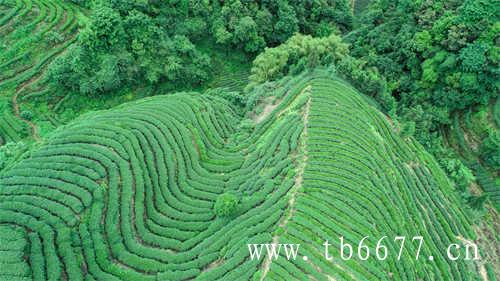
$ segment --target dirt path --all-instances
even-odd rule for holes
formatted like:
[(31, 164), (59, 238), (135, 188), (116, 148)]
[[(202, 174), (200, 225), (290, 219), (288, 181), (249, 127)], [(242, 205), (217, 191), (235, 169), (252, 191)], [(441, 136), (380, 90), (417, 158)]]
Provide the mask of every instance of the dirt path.
[(32, 122), (28, 120), (21, 117), (19, 104), (18, 104), (17, 100), (19, 92), (17, 92), (13, 95), (12, 100), (13, 108), (15, 116), (20, 120), (25, 123), (30, 127), (31, 133), (34, 139), (38, 142), (41, 140), (39, 135), (37, 126)]
[(42, 70), (32, 77), (24, 82), (18, 87), (16, 89), (15, 93), (12, 97), (12, 104), (15, 117), (16, 117), (23, 122), (27, 124), (30, 128), (32, 136), (35, 140), (35, 141), (39, 142), (41, 139), (38, 132), (38, 128), (34, 123), (29, 120), (25, 119), (21, 117), (20, 107), (18, 101), (17, 102), (18, 97), (23, 91), (26, 88), (31, 85), (35, 82), (39, 80), (43, 75), (42, 75), (45, 71), (48, 66), (48, 62), (42, 69)]
[[(295, 212), (295, 207), (296, 197), (299, 190), (303, 183), (303, 176), (306, 164), (308, 159), (307, 152), (307, 146), (304, 144), (307, 139), (307, 129), (311, 98), (309, 98), (304, 111), (303, 117), (304, 127), (302, 135), (304, 142), (302, 145), (302, 150), (303, 156), (301, 162), (297, 168), (297, 175), (295, 179), (295, 184), (291, 191), (291, 195), (288, 204), (289, 208), (289, 212), (283, 219), (278, 226), (284, 229)], [(266, 258), (262, 266), (262, 273), (260, 281), (263, 281), (269, 271), (272, 261), (270, 258)], [(275, 235), (272, 239), (272, 244), (277, 244), (279, 241), (279, 236)]]
[[(48, 67), (55, 57), (63, 54), (68, 50), (65, 48), (59, 52), (55, 52), (45, 63), (39, 72), (38, 72), (29, 79), (25, 81), (20, 85), (16, 89), (14, 94), (12, 97), (12, 101), (13, 111), (16, 118), (27, 124), (30, 128), (31, 134), (35, 141), (39, 142), (41, 139), (38, 131), (38, 127), (34, 123), (29, 120), (25, 119), (21, 117), (20, 106), (18, 102), (18, 98), (21, 93), (29, 86), (33, 84), (42, 78)], [(75, 39), (74, 36), (70, 41)], [(61, 44), (66, 44), (67, 40), (66, 42)]]
[(275, 108), (279, 105), (281, 101), (273, 101), (273, 96), (266, 98), (264, 102), (265, 104), (265, 106), (261, 114), (258, 115), (254, 117), (254, 121), (255, 123), (259, 123), (264, 120), (267, 116), (269, 116), (271, 112), (273, 112)]
[[(485, 265), (488, 262), (492, 267), (494, 275), (500, 276), (500, 245), (498, 242), (497, 233), (500, 233), (500, 215), (494, 207), (487, 207), (488, 213), (487, 219), (474, 227), (477, 237), (475, 241), (481, 250), (480, 259), (476, 264), (481, 277), (483, 281), (490, 281)], [(472, 242), (464, 239), (460, 239), (464, 244)]]
[[(488, 274), (487, 276), (487, 271), (485, 267), (484, 263), (476, 263), (477, 268), (478, 267), (480, 275), (483, 281), (489, 281)], [(473, 245), (475, 244), (474, 241), (469, 240), (461, 236), (457, 236), (458, 239), (465, 245)], [(479, 257), (480, 260), (483, 260), (481, 259), (483, 258)]]

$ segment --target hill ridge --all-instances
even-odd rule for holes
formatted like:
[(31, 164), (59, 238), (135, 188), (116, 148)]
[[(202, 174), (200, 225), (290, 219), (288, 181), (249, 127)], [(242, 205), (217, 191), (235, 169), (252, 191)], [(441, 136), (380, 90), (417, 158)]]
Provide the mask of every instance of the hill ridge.
[[(415, 280), (437, 275), (444, 280), (475, 280), (474, 263), (461, 261), (451, 262), (444, 259), (444, 246), (460, 236), (475, 239), (468, 219), (457, 203), (448, 181), (431, 156), (413, 141), (407, 144), (396, 135), (385, 117), (369, 104), (348, 84), (323, 73), (308, 73), (284, 81), (267, 94), (281, 101), (271, 113), (253, 128), (242, 127), (243, 120), (232, 105), (220, 98), (192, 93), (153, 97), (96, 114), (89, 114), (57, 131), (31, 156), (0, 174), (0, 224), (11, 230), (0, 234), (0, 240), (20, 236), (32, 245), (24, 251), (31, 266), (18, 273), (19, 280), (34, 277), (41, 279), (98, 280), (243, 280), (264, 277), (270, 280), (312, 279), (325, 280)], [(410, 244), (402, 261), (358, 260), (327, 262), (320, 257), (321, 240), (334, 239), (340, 235), (353, 244), (366, 235), (376, 237), (401, 235), (412, 236), (422, 235), (426, 238), (422, 255), (435, 254), (435, 262), (412, 260)], [(268, 271), (262, 271), (262, 261), (250, 260), (246, 243), (270, 243), (277, 234), (281, 243), (301, 243), (301, 254), (309, 256), (309, 261), (280, 259), (270, 263)], [(237, 212), (230, 218), (217, 217), (212, 209), (219, 195), (228, 192), (236, 194), (239, 200)], [(300, 159), (306, 161), (302, 183), (290, 211), (291, 196), (300, 174)], [(285, 216), (291, 216), (284, 226), (279, 223)], [(387, 245), (392, 252), (395, 245)]]

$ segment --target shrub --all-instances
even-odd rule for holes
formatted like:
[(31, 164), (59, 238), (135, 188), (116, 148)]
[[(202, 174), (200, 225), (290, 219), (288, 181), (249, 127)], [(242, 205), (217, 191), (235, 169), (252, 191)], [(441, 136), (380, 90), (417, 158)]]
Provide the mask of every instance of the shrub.
[(457, 187), (460, 192), (467, 192), (468, 187), (475, 179), (473, 174), (460, 160), (456, 159), (443, 159), (442, 162), (444, 162), (444, 166), (450, 177), (455, 183)]
[(488, 137), (486, 137), (480, 147), (480, 153), (481, 157), (487, 164), (495, 169), (500, 169), (500, 147), (499, 143), (500, 143), (498, 134), (495, 130), (491, 130), (488, 133)]
[(61, 34), (57, 32), (53, 31), (48, 31), (45, 36), (46, 40), (49, 44), (55, 45), (64, 42), (64, 36)]
[(482, 210), (486, 201), (488, 198), (487, 194), (482, 194), (484, 195), (476, 196), (472, 196), (468, 198), (468, 202), (473, 209), (476, 210)]
[(26, 111), (22, 111), (20, 115), (22, 116), (20, 117), (26, 120), (32, 120), (33, 117), (33, 113), (31, 111), (25, 110)]
[(228, 193), (223, 193), (217, 197), (216, 202), (214, 206), (214, 209), (217, 216), (222, 217), (228, 217), (234, 215), (237, 209), (238, 204), (239, 200), (238, 199), (235, 195)]

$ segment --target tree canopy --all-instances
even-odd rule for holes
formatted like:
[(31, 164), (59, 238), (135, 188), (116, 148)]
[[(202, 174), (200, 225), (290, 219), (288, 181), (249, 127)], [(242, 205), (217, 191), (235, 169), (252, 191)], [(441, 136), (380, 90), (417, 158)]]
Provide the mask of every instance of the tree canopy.
[(372, 3), (363, 16), (360, 28), (346, 37), (346, 41), (352, 44), (352, 55), (366, 61), (369, 65), (377, 68), (387, 80), (390, 93), (399, 100), (399, 113), (403, 119), (416, 123), (415, 136), (424, 144), (429, 144), (431, 135), (437, 131), (440, 125), (449, 124), (449, 114), (454, 111), (466, 108), (476, 104), (484, 104), (498, 95), (498, 54), (499, 48), (497, 43), (499, 10), (492, 0), (473, 0), (459, 1), (439, 0), (417, 1), (387, 1), (379, 0)]
[(296, 32), (321, 36), (326, 36), (337, 30), (348, 32), (352, 27), (353, 21), (348, 0), (308, 1), (242, 1), (238, 0), (222, 1), (100, 1), (92, 2), (80, 1), (82, 5), (91, 6), (90, 20), (79, 35), (77, 44), (51, 64), (49, 75), (50, 81), (64, 88), (86, 94), (97, 94), (109, 92), (138, 82), (151, 84), (168, 83), (175, 85), (198, 85), (208, 80), (211, 74), (210, 57), (198, 47), (200, 40), (211, 40), (228, 50), (235, 49), (242, 50), (252, 57), (267, 47), (276, 46), (284, 42)]

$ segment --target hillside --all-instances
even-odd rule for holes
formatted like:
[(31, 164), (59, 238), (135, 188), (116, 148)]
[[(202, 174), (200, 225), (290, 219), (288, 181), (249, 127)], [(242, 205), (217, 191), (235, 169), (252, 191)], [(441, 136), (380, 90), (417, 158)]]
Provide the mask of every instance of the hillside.
[(497, 143), (500, 137), (500, 132), (498, 129), (500, 122), (500, 97), (492, 100), (487, 106), (477, 106), (461, 112), (459, 111), (454, 113), (452, 126), (446, 132), (446, 143), (458, 152), (463, 162), (467, 164), (474, 173), (476, 181), (474, 192), (478, 193), (480, 189), (487, 195), (497, 210), (500, 210), (500, 187), (498, 159), (499, 157)]
[[(63, 53), (70, 45), (76, 41), (76, 36), (81, 16), (81, 9), (66, 1), (26, 0), (8, 1), (0, 1), (0, 146), (8, 142), (16, 142), (31, 135), (35, 140), (39, 140), (39, 128), (32, 122), (33, 112), (22, 108), (21, 104), (24, 99), (47, 95), (56, 91), (58, 89), (50, 88), (45, 78), (45, 74), (48, 66), (52, 61)], [(37, 118), (45, 121), (47, 118)]]
[[(323, 73), (301, 75), (283, 80), (261, 93), (260, 101), (267, 101), (251, 121), (240, 116), (240, 110), (221, 98), (193, 93), (181, 93), (138, 100), (107, 111), (85, 114), (73, 122), (60, 128), (38, 148), (14, 166), (0, 173), (0, 233), (1, 249), (0, 263), (10, 265), (0, 272), (1, 280), (249, 280), (478, 280), (480, 271), (486, 281), (484, 264), (445, 259), (447, 245), (475, 239), (475, 234), (448, 180), (433, 158), (411, 139), (403, 140), (395, 132), (390, 120), (373, 107), (347, 83)], [(356, 244), (365, 236), (380, 238), (384, 236), (423, 236), (422, 259), (414, 261), (415, 244), (410, 244), (399, 262), (392, 255), (385, 262), (372, 259), (327, 262), (320, 257), (322, 241), (343, 236), (349, 243)], [(274, 262), (250, 260), (246, 243), (301, 243), (301, 254), (309, 256), (309, 261), (280, 259)], [(218, 217), (213, 210), (220, 194), (234, 193), (239, 199), (236, 212), (230, 217)], [(395, 244), (387, 244), (391, 253), (397, 252)], [(374, 249), (376, 240), (368, 240), (367, 245)]]

